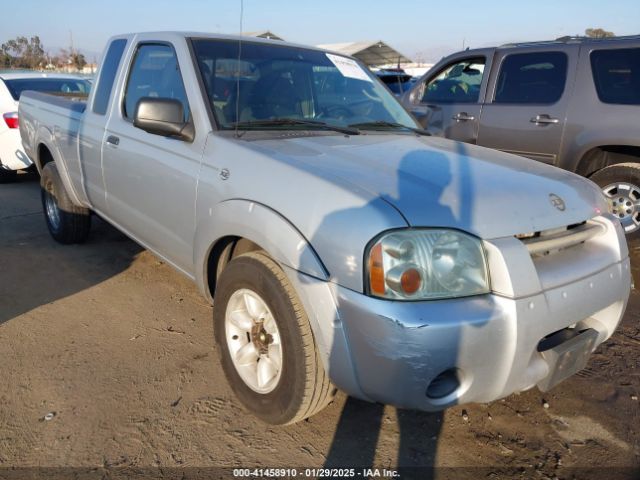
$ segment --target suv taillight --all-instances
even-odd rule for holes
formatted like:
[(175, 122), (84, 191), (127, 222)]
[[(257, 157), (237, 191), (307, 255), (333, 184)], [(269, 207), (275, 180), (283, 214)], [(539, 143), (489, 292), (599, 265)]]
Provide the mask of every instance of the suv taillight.
[(2, 115), (7, 126), (11, 129), (15, 129), (19, 128), (19, 121), (18, 112), (9, 112)]

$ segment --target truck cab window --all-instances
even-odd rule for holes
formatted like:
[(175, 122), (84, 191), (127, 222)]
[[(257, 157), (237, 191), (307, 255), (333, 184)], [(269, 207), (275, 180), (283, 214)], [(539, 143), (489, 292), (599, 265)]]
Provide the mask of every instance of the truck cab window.
[(93, 112), (100, 115), (105, 115), (109, 104), (112, 89), (117, 72), (127, 41), (126, 39), (117, 39), (112, 42), (105, 57), (100, 73), (97, 84), (97, 88), (93, 103)]
[(143, 44), (138, 48), (130, 71), (124, 98), (123, 113), (126, 118), (132, 119), (138, 102), (143, 97), (165, 98), (179, 100), (183, 105), (185, 118), (184, 122), (188, 121), (190, 111), (184, 86), (174, 49), (168, 45), (150, 44)]
[(481, 57), (459, 61), (446, 67), (442, 70), (423, 87), (424, 90), (421, 96), (423, 103), (475, 103), (479, 100), (480, 89), (483, 77), (485, 64), (485, 59)]
[(523, 104), (552, 104), (558, 101), (562, 96), (566, 82), (568, 58), (564, 52), (534, 52), (532, 53), (514, 54), (506, 56), (502, 64), (496, 87), (494, 103)]

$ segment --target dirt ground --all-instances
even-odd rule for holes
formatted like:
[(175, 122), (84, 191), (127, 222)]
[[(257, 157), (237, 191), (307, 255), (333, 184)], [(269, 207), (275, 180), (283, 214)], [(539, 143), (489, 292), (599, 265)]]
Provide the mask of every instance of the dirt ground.
[[(305, 422), (290, 427), (268, 427), (242, 411), (225, 382), (212, 339), (212, 311), (191, 282), (96, 217), (89, 242), (79, 246), (60, 246), (49, 237), (41, 211), (37, 179), (23, 176), (17, 184), (0, 185), (0, 478), (32, 472), (34, 479), (49, 475), (76, 479), (81, 468), (95, 471), (192, 472), (198, 469), (213, 478), (231, 477), (232, 472), (208, 467), (317, 468), (325, 466), (407, 468), (402, 478), (636, 478), (640, 478), (640, 296), (634, 292), (622, 326), (593, 356), (587, 369), (545, 395), (535, 389), (494, 403), (452, 408), (440, 415), (400, 410), (339, 397), (325, 411)], [(634, 254), (634, 275), (640, 281), (640, 251)]]

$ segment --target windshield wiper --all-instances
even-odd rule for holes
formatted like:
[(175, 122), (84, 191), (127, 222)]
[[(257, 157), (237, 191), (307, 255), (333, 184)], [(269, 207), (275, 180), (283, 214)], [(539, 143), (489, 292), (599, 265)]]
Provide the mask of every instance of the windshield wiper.
[(370, 122), (366, 122), (356, 123), (348, 125), (348, 127), (358, 128), (365, 129), (390, 129), (388, 128), (397, 129), (403, 129), (411, 131), (419, 135), (430, 136), (431, 134), (425, 130), (420, 128), (412, 127), (402, 124), (394, 122), (382, 121), (372, 121)]
[(331, 130), (350, 135), (357, 135), (361, 133), (357, 128), (350, 126), (340, 126), (320, 121), (289, 118), (277, 118), (273, 119), (255, 120), (250, 121), (236, 122), (231, 123), (230, 126), (234, 128), (256, 128), (274, 126), (307, 126), (327, 130)]

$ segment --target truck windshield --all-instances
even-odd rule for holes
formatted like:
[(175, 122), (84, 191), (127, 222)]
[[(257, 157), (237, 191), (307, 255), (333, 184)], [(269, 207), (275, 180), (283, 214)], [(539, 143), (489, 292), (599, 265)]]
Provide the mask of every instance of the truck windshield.
[[(414, 130), (418, 125), (381, 83), (368, 69), (351, 58), (315, 50), (247, 41), (242, 43), (239, 57), (238, 41), (194, 39), (193, 44), (196, 59), (212, 109), (221, 129), (326, 129), (326, 125), (342, 127), (356, 125), (362, 129), (403, 131), (401, 127)], [(302, 123), (289, 120), (304, 120)]]
[(80, 96), (84, 96), (88, 95), (90, 87), (90, 83), (86, 80), (70, 78), (27, 78), (23, 79), (8, 79), (4, 81), (10, 93), (14, 100), (18, 100), (22, 92), (26, 90), (50, 93), (72, 94), (76, 94)]

